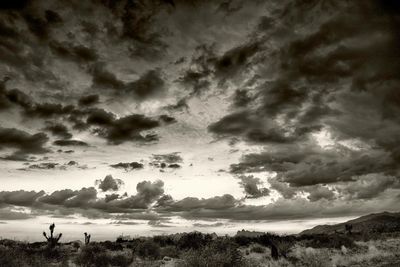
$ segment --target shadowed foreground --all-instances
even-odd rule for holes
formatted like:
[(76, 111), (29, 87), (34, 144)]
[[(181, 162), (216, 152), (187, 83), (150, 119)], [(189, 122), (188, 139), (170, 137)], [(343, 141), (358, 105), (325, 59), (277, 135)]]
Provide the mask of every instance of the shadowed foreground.
[(400, 215), (393, 213), (382, 213), (365, 216), (342, 224), (326, 226), (319, 226), (296, 235), (278, 235), (267, 233), (251, 232), (242, 230), (232, 237), (213, 234), (204, 234), (199, 232), (183, 233), (150, 237), (132, 238), (118, 237), (116, 241), (90, 242), (90, 234), (84, 233), (83, 242), (79, 240), (67, 243), (60, 243), (62, 234), (53, 235), (55, 224), (50, 225), (50, 234), (43, 233), (46, 242), (26, 243), (4, 239), (0, 241), (0, 266), (83, 266), (87, 267), (130, 266), (205, 266), (212, 267), (227, 266), (313, 266), (317, 267), (362, 266), (400, 266)]

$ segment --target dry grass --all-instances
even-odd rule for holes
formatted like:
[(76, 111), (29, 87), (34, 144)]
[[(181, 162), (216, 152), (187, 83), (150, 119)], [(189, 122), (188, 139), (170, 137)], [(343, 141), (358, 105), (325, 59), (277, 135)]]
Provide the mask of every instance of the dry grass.
[[(94, 244), (74, 250), (64, 243), (54, 251), (50, 256), (43, 247), (30, 245), (25, 243), (0, 243), (0, 266), (18, 267), (33, 266), (58, 266), (62, 267), (93, 266), (102, 266), (106, 267), (113, 266), (164, 266), (168, 267), (179, 266), (187, 266), (194, 267), (211, 266), (276, 267), (340, 267), (344, 266), (367, 267), (379, 267), (400, 266), (400, 238), (395, 238), (384, 240), (372, 240), (365, 242), (357, 242), (354, 246), (348, 247), (342, 246), (340, 248), (334, 247), (316, 248), (307, 246), (300, 240), (288, 249), (286, 256), (275, 260), (271, 258), (271, 252), (268, 246), (252, 243), (240, 247), (231, 239), (222, 239), (211, 241), (196, 249), (192, 248), (184, 249), (172, 244), (161, 247), (161, 253), (146, 253), (151, 250), (146, 249), (144, 254), (139, 248), (140, 243), (131, 243), (118, 246), (111, 246), (107, 242)], [(166, 256), (168, 256), (166, 261), (161, 260)], [(151, 249), (155, 244), (151, 246), (144, 246)], [(145, 244), (150, 243), (141, 241)]]

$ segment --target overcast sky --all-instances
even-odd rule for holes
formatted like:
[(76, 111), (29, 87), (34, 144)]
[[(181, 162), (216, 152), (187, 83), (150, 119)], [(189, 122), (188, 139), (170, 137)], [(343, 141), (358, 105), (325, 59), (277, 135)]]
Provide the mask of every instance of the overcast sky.
[(3, 236), (37, 240), (47, 223), (56, 222), (66, 239), (77, 238), (85, 231), (92, 232), (95, 239), (112, 239), (121, 233), (136, 235), (167, 233), (195, 230), (222, 233), (233, 233), (239, 229), (282, 232), (296, 232), (320, 223), (331, 223), (374, 212), (397, 211), (400, 198), (400, 52), (399, 48), (400, 4), (394, 0), (276, 0), (262, 1), (214, 0), (210, 1), (190, 0), (80, 0), (62, 1), (40, 0), (33, 1), (13, 0), (8, 4), (0, 3), (0, 226)]

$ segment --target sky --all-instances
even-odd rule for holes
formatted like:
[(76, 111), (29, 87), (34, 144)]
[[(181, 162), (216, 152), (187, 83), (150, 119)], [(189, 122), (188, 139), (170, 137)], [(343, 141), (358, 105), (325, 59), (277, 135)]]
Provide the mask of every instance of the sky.
[(91, 233), (94, 240), (114, 239), (121, 234), (134, 236), (196, 231), (230, 234), (242, 229), (283, 233), (296, 233), (316, 225), (340, 222), (366, 214), (386, 211), (399, 212), (400, 188), (400, 49), (400, 4), (394, 0), (271, 0), (267, 1), (209, 0), (79, 0), (61, 1), (41, 0), (0, 2), (0, 221), (1, 237), (34, 241), (42, 239), (41, 234), (53, 221), (65, 240), (80, 239), (85, 231)]

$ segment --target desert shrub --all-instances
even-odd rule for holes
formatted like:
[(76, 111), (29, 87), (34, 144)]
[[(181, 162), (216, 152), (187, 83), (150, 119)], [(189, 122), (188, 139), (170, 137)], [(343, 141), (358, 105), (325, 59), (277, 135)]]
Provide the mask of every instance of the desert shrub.
[(110, 258), (107, 254), (105, 248), (99, 244), (95, 243), (93, 243), (86, 246), (82, 249), (82, 250), (77, 256), (75, 260), (76, 264), (80, 266), (89, 267), (108, 267), (110, 264)]
[(235, 243), (236, 243), (240, 246), (248, 246), (253, 240), (252, 238), (244, 236), (236, 236), (233, 238)]
[(278, 250), (280, 256), (287, 257), (288, 253), (290, 252), (292, 248), (295, 244), (296, 243), (292, 240), (284, 239), (280, 239), (282, 240), (277, 240), (275, 244), (277, 246)]
[(132, 257), (128, 255), (119, 254), (117, 255), (112, 256), (110, 260), (110, 264), (111, 266), (126, 267), (130, 266), (131, 262), (132, 264), (133, 259)]
[(121, 251), (123, 250), (123, 246), (119, 243), (117, 242), (105, 241), (101, 243), (100, 243), (105, 249), (113, 251)]
[(153, 239), (154, 242), (158, 244), (162, 247), (168, 246), (172, 246), (176, 244), (175, 243), (173, 239), (169, 236), (154, 236)]
[(204, 266), (213, 267), (226, 267), (243, 266), (244, 262), (243, 258), (236, 244), (228, 240), (218, 240), (201, 248), (197, 250), (191, 249), (182, 253), (181, 258), (184, 261), (179, 265), (181, 266), (200, 267)]
[(158, 244), (151, 240), (147, 240), (145, 241), (140, 243), (136, 248), (136, 252), (139, 257), (149, 259), (156, 259), (160, 258), (160, 247)]
[(35, 267), (48, 266), (49, 262), (46, 258), (39, 253), (31, 253), (29, 254), (17, 247), (12, 247), (8, 248), (0, 245), (0, 266), (15, 267)]
[(205, 239), (203, 234), (198, 232), (190, 232), (192, 233), (187, 233), (182, 236), (179, 240), (178, 243), (178, 247), (183, 250), (194, 249), (194, 250), (198, 249), (203, 246), (207, 243), (207, 240)]
[(164, 258), (162, 257), (167, 256), (173, 258), (178, 258), (179, 256), (179, 250), (174, 246), (168, 246), (161, 248), (160, 254), (160, 258)]
[(290, 256), (290, 258), (296, 265), (296, 266), (319, 267), (328, 267), (333, 266), (330, 260), (330, 259), (329, 255), (327, 251), (322, 249), (315, 249), (310, 247), (304, 248), (306, 247), (295, 246)]
[(253, 246), (250, 250), (251, 252), (258, 253), (265, 253), (266, 250), (265, 247), (258, 245)]
[(347, 236), (343, 235), (333, 235), (319, 234), (316, 234), (312, 235), (304, 235), (300, 237), (305, 247), (320, 248), (332, 248), (339, 249), (343, 246), (347, 247), (345, 248), (350, 248), (355, 246), (354, 240), (353, 240)]

